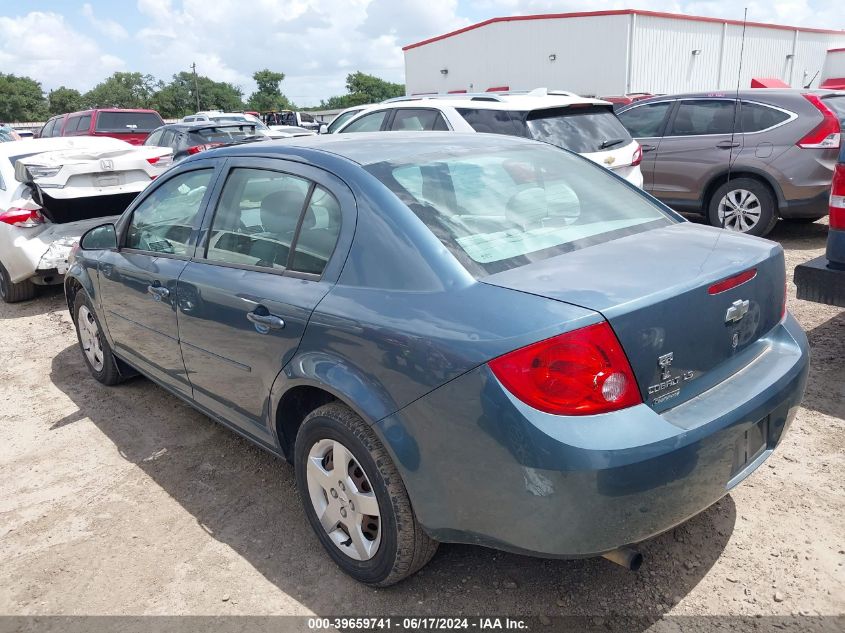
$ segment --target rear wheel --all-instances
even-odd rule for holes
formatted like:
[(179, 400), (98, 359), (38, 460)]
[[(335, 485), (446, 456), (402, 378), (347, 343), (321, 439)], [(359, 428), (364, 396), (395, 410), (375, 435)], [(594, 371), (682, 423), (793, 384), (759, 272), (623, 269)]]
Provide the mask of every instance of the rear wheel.
[(120, 372), (115, 358), (101, 328), (89, 299), (85, 292), (79, 291), (76, 295), (74, 303), (74, 313), (78, 339), (85, 363), (93, 377), (99, 382), (109, 386), (118, 384), (124, 380)]
[(713, 193), (708, 203), (708, 219), (711, 225), (725, 229), (757, 236), (764, 236), (771, 231), (777, 220), (777, 213), (775, 197), (767, 186), (756, 180), (749, 178), (736, 178), (722, 185)]
[(295, 447), (295, 465), (297, 484), (307, 518), (328, 554), (342, 570), (360, 582), (377, 586), (386, 586), (396, 583), (417, 571), (430, 560), (437, 548), (437, 542), (428, 537), (416, 520), (406, 489), (392, 460), (374, 432), (359, 416), (342, 404), (332, 403), (320, 407), (308, 415), (298, 431)]
[(7, 271), (4, 266), (0, 263), (0, 298), (6, 303), (15, 303), (31, 299), (36, 296), (37, 288), (31, 281), (27, 280), (17, 283), (12, 282)]

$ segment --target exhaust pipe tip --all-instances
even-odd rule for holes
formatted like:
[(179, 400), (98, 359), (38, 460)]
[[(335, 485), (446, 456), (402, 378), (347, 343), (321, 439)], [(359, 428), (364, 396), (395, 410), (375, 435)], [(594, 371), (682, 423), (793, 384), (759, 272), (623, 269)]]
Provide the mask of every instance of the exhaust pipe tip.
[(602, 557), (631, 571), (637, 571), (641, 566), (643, 562), (643, 555), (637, 550), (631, 547), (622, 547), (602, 555)]

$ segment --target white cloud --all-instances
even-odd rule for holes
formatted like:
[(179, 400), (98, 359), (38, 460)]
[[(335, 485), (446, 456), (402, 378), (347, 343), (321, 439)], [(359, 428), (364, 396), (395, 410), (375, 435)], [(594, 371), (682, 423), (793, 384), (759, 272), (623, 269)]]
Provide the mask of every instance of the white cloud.
[(124, 27), (114, 20), (96, 18), (92, 5), (88, 3), (84, 3), (82, 7), (82, 13), (95, 30), (113, 40), (120, 40), (128, 37), (128, 33)]
[(125, 68), (124, 60), (117, 56), (103, 51), (95, 40), (80, 33), (67, 24), (61, 15), (50, 12), (31, 12), (25, 15), (12, 17), (0, 16), (0, 67), (5, 72), (29, 76), (41, 82), (46, 91), (63, 85), (85, 91), (113, 72)]

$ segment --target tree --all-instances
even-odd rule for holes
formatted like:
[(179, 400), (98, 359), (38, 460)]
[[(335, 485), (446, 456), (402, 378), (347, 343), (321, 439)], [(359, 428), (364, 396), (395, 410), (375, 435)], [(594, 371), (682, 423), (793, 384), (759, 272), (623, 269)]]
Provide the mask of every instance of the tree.
[(357, 71), (348, 75), (346, 81), (346, 87), (349, 94), (332, 97), (326, 101), (321, 101), (321, 109), (340, 109), (368, 103), (373, 103), (400, 96), (405, 95), (405, 85), (389, 82), (374, 76)]
[(248, 102), (249, 108), (257, 112), (276, 111), (286, 109), (294, 109), (294, 105), (288, 99), (281, 91), (280, 86), (285, 77), (284, 73), (271, 71), (268, 68), (260, 71), (256, 71), (253, 76), (258, 88), (255, 92), (250, 95)]
[(40, 121), (47, 117), (47, 104), (40, 83), (28, 77), (0, 73), (0, 121), (10, 122), (33, 121)]
[(78, 90), (62, 86), (49, 93), (48, 103), (49, 115), (59, 114), (77, 111), (82, 108), (82, 95)]
[(88, 107), (149, 108), (156, 91), (163, 85), (151, 75), (138, 72), (115, 72), (112, 76), (96, 86), (82, 97), (82, 106)]
[[(189, 72), (184, 71), (174, 75), (171, 82), (162, 86), (153, 96), (152, 104), (164, 118), (178, 118), (196, 111), (197, 102), (194, 75)], [(196, 82), (199, 87), (200, 103), (200, 110), (210, 110), (217, 109), (227, 111), (240, 111), (244, 109), (242, 89), (227, 82), (216, 82), (207, 77), (201, 75), (196, 77)]]

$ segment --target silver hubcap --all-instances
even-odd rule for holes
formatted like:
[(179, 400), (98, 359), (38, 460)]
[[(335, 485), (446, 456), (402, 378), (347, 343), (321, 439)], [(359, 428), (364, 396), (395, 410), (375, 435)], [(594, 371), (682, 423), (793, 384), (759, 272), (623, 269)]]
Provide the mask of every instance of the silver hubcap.
[(718, 211), (718, 217), (721, 225), (726, 229), (741, 232), (747, 232), (757, 225), (760, 220), (762, 211), (759, 199), (750, 191), (743, 189), (729, 191), (719, 202)]
[(381, 523), (378, 503), (369, 480), (362, 467), (343, 444), (335, 440), (323, 439), (314, 444), (309, 452), (306, 473), (309, 497), (319, 522), (332, 541), (344, 554), (356, 560), (368, 560), (375, 556), (381, 540)]
[(102, 371), (104, 364), (104, 355), (99, 331), (95, 320), (89, 309), (85, 306), (81, 306), (78, 315), (78, 328), (81, 345), (85, 355), (92, 367), (98, 372)]

